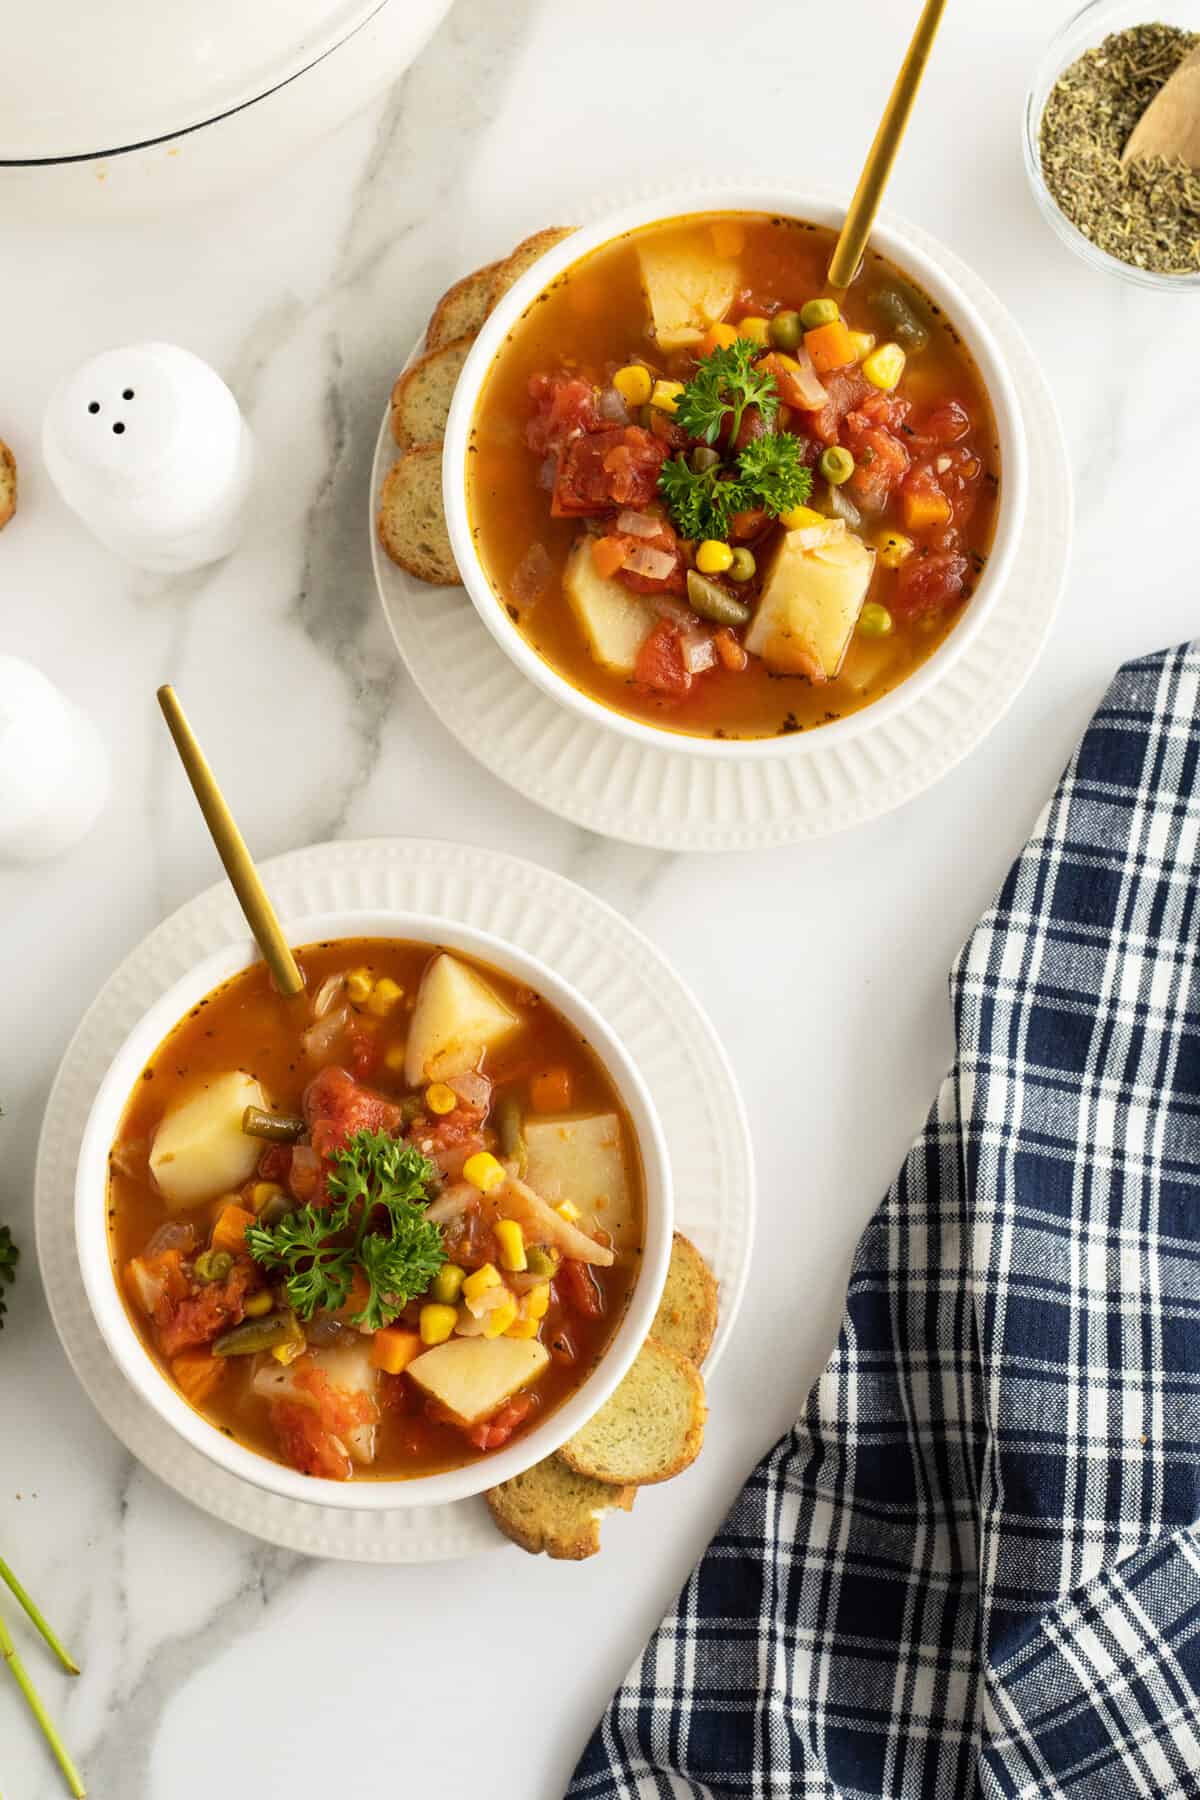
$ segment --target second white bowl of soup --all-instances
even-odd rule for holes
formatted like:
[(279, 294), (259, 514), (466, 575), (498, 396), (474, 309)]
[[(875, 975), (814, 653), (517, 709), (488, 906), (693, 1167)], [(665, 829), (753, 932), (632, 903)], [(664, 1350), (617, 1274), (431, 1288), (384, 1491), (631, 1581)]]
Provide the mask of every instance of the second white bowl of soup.
[(188, 1443), (235, 1475), (292, 1499), (358, 1509), (435, 1504), (482, 1492), (542, 1459), (578, 1430), (612, 1392), (643, 1343), (661, 1297), (672, 1237), (672, 1188), (663, 1132), (637, 1068), (592, 1006), (541, 962), (487, 934), (423, 916), (354, 913), (288, 922), (308, 988), (290, 1002), (277, 995), (252, 943), (214, 953), (153, 1006), (114, 1059), (89, 1116), (77, 1171), (76, 1228), (84, 1285), (103, 1336), (133, 1387)]
[(443, 490), (454, 556), (477, 611), (506, 654), (560, 705), (641, 742), (723, 759), (801, 753), (918, 702), (978, 632), (1003, 586), (1025, 513), (1026, 453), (1019, 403), (990, 333), (965, 293), (898, 231), (880, 226), (856, 283), (835, 301), (823, 279), (842, 215), (828, 203), (791, 192), (732, 188), (691, 192), (630, 207), (558, 242), (504, 298), (482, 327), (459, 380), (444, 441)]

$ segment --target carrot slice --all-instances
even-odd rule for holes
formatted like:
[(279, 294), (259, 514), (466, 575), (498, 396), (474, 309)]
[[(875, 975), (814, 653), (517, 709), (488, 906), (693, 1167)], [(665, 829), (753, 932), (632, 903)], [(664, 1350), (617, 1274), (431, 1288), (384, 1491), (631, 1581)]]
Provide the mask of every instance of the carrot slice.
[(805, 332), (805, 346), (818, 373), (826, 373), (846, 366), (855, 361), (855, 348), (852, 334), (844, 321), (839, 319)]
[(421, 1352), (424, 1347), (418, 1332), (396, 1327), (386, 1327), (372, 1335), (370, 1347), (370, 1359), (372, 1366), (397, 1377)]
[(246, 1209), (232, 1203), (224, 1207), (214, 1226), (211, 1241), (211, 1249), (218, 1251), (226, 1251), (234, 1255), (246, 1254), (245, 1234), (248, 1227), (255, 1223), (255, 1215)]
[(611, 535), (592, 539), (592, 557), (598, 575), (604, 579), (612, 578), (623, 565), (626, 554), (626, 545), (623, 539)]
[(559, 1066), (543, 1071), (532, 1078), (530, 1085), (531, 1104), (535, 1111), (541, 1113), (551, 1113), (565, 1110), (570, 1106), (572, 1097), (572, 1080), (570, 1072), (566, 1067)]

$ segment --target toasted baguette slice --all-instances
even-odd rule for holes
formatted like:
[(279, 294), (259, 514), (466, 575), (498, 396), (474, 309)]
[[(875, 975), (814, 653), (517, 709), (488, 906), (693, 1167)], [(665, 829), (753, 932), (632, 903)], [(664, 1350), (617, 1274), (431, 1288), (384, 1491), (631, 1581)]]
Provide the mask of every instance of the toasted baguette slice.
[(412, 447), (393, 465), (383, 483), (378, 520), (379, 537), (390, 559), (422, 581), (441, 586), (459, 585), (460, 579), (450, 546), (442, 498), (441, 473), (442, 445), (429, 444)]
[(531, 1554), (545, 1553), (556, 1560), (584, 1560), (600, 1550), (600, 1525), (604, 1514), (615, 1509), (631, 1511), (636, 1491), (632, 1486), (616, 1487), (574, 1473), (557, 1454), (485, 1494), (488, 1506), (498, 1527), (504, 1535)]
[(464, 336), (472, 336), (477, 333), (490, 308), (494, 283), (501, 265), (497, 262), (470, 273), (449, 288), (438, 303), (430, 319), (425, 340), (426, 350), (437, 350)]
[(457, 382), (474, 336), (466, 335), (423, 355), (397, 379), (392, 390), (390, 419), (393, 438), (400, 448), (433, 443), (442, 438)]
[(574, 1471), (605, 1483), (641, 1486), (665, 1481), (682, 1472), (696, 1459), (702, 1445), (706, 1411), (704, 1386), (696, 1367), (685, 1356), (650, 1337), (613, 1395), (580, 1432), (563, 1445), (560, 1454)]
[(489, 311), (499, 300), (540, 257), (574, 231), (575, 227), (550, 227), (535, 233), (523, 240), (507, 258), (499, 264), (494, 276), (490, 296)]
[(675, 1231), (670, 1262), (662, 1298), (650, 1334), (659, 1342), (681, 1353), (697, 1366), (703, 1362), (714, 1336), (718, 1314), (718, 1283), (696, 1247), (681, 1233)]
[(15, 512), (17, 504), (17, 466), (12, 450), (0, 439), (0, 530), (7, 524)]

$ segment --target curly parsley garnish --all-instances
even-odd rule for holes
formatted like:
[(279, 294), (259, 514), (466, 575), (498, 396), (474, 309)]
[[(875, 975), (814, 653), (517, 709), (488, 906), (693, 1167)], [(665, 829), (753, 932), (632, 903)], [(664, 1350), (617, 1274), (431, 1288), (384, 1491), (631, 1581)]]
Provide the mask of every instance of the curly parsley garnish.
[(0, 1329), (3, 1329), (3, 1322), (7, 1309), (2, 1290), (4, 1286), (12, 1283), (15, 1279), (17, 1263), (19, 1259), (19, 1250), (7, 1226), (0, 1226)]
[(780, 403), (773, 375), (756, 367), (753, 359), (761, 354), (761, 347), (746, 339), (738, 339), (732, 346), (718, 348), (701, 360), (694, 375), (678, 397), (674, 418), (690, 435), (713, 445), (728, 423), (728, 441), (735, 441), (747, 408), (757, 406), (765, 422), (773, 419)]
[(365, 1305), (351, 1321), (375, 1331), (392, 1322), (410, 1301), (425, 1291), (446, 1259), (441, 1229), (423, 1215), (435, 1173), (433, 1166), (418, 1150), (381, 1132), (359, 1131), (329, 1157), (333, 1169), (326, 1183), (334, 1204), (323, 1209), (308, 1205), (290, 1212), (274, 1228), (258, 1224), (247, 1228), (246, 1243), (251, 1255), (265, 1268), (284, 1271), (289, 1304), (299, 1317), (309, 1321), (318, 1310), (337, 1311), (347, 1303), (358, 1270), (365, 1277), (369, 1292)]
[(774, 517), (808, 501), (811, 494), (813, 481), (812, 470), (802, 462), (799, 441), (793, 434), (785, 433), (763, 435), (747, 444), (738, 457), (739, 481), (753, 497), (750, 504), (763, 506)]
[(718, 465), (702, 472), (696, 472), (682, 454), (663, 462), (657, 485), (681, 536), (694, 539), (726, 538), (728, 534), (733, 515), (747, 505), (743, 489)]

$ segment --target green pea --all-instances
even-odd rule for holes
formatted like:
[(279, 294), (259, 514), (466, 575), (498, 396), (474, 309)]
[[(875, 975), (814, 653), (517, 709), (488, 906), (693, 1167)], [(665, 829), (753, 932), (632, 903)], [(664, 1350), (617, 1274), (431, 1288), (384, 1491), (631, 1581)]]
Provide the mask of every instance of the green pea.
[(841, 486), (848, 480), (855, 470), (855, 460), (853, 454), (847, 449), (837, 445), (827, 447), (820, 458), (819, 467), (820, 474), (833, 486)]
[(721, 460), (720, 453), (706, 445), (698, 445), (692, 450), (690, 458), (692, 468), (697, 474), (702, 474), (718, 466)]
[(833, 299), (816, 299), (806, 302), (800, 313), (800, 322), (805, 330), (812, 330), (836, 322), (840, 316), (839, 306)]
[(893, 618), (888, 609), (878, 602), (867, 602), (863, 607), (858, 622), (858, 633), (864, 637), (877, 638), (888, 635), (893, 630)]
[(551, 1249), (539, 1245), (527, 1246), (526, 1254), (529, 1273), (544, 1278), (552, 1278), (558, 1273), (559, 1259)]
[(777, 313), (769, 322), (769, 334), (771, 342), (777, 349), (789, 352), (799, 347), (803, 329), (801, 315), (793, 310), (787, 310)]
[(207, 1284), (225, 1280), (231, 1272), (233, 1265), (233, 1257), (229, 1252), (207, 1250), (197, 1256), (193, 1265), (193, 1273), (196, 1279), (203, 1284)]
[(731, 579), (739, 583), (748, 581), (756, 574), (756, 560), (749, 548), (739, 547), (733, 550), (733, 560), (727, 573)]

